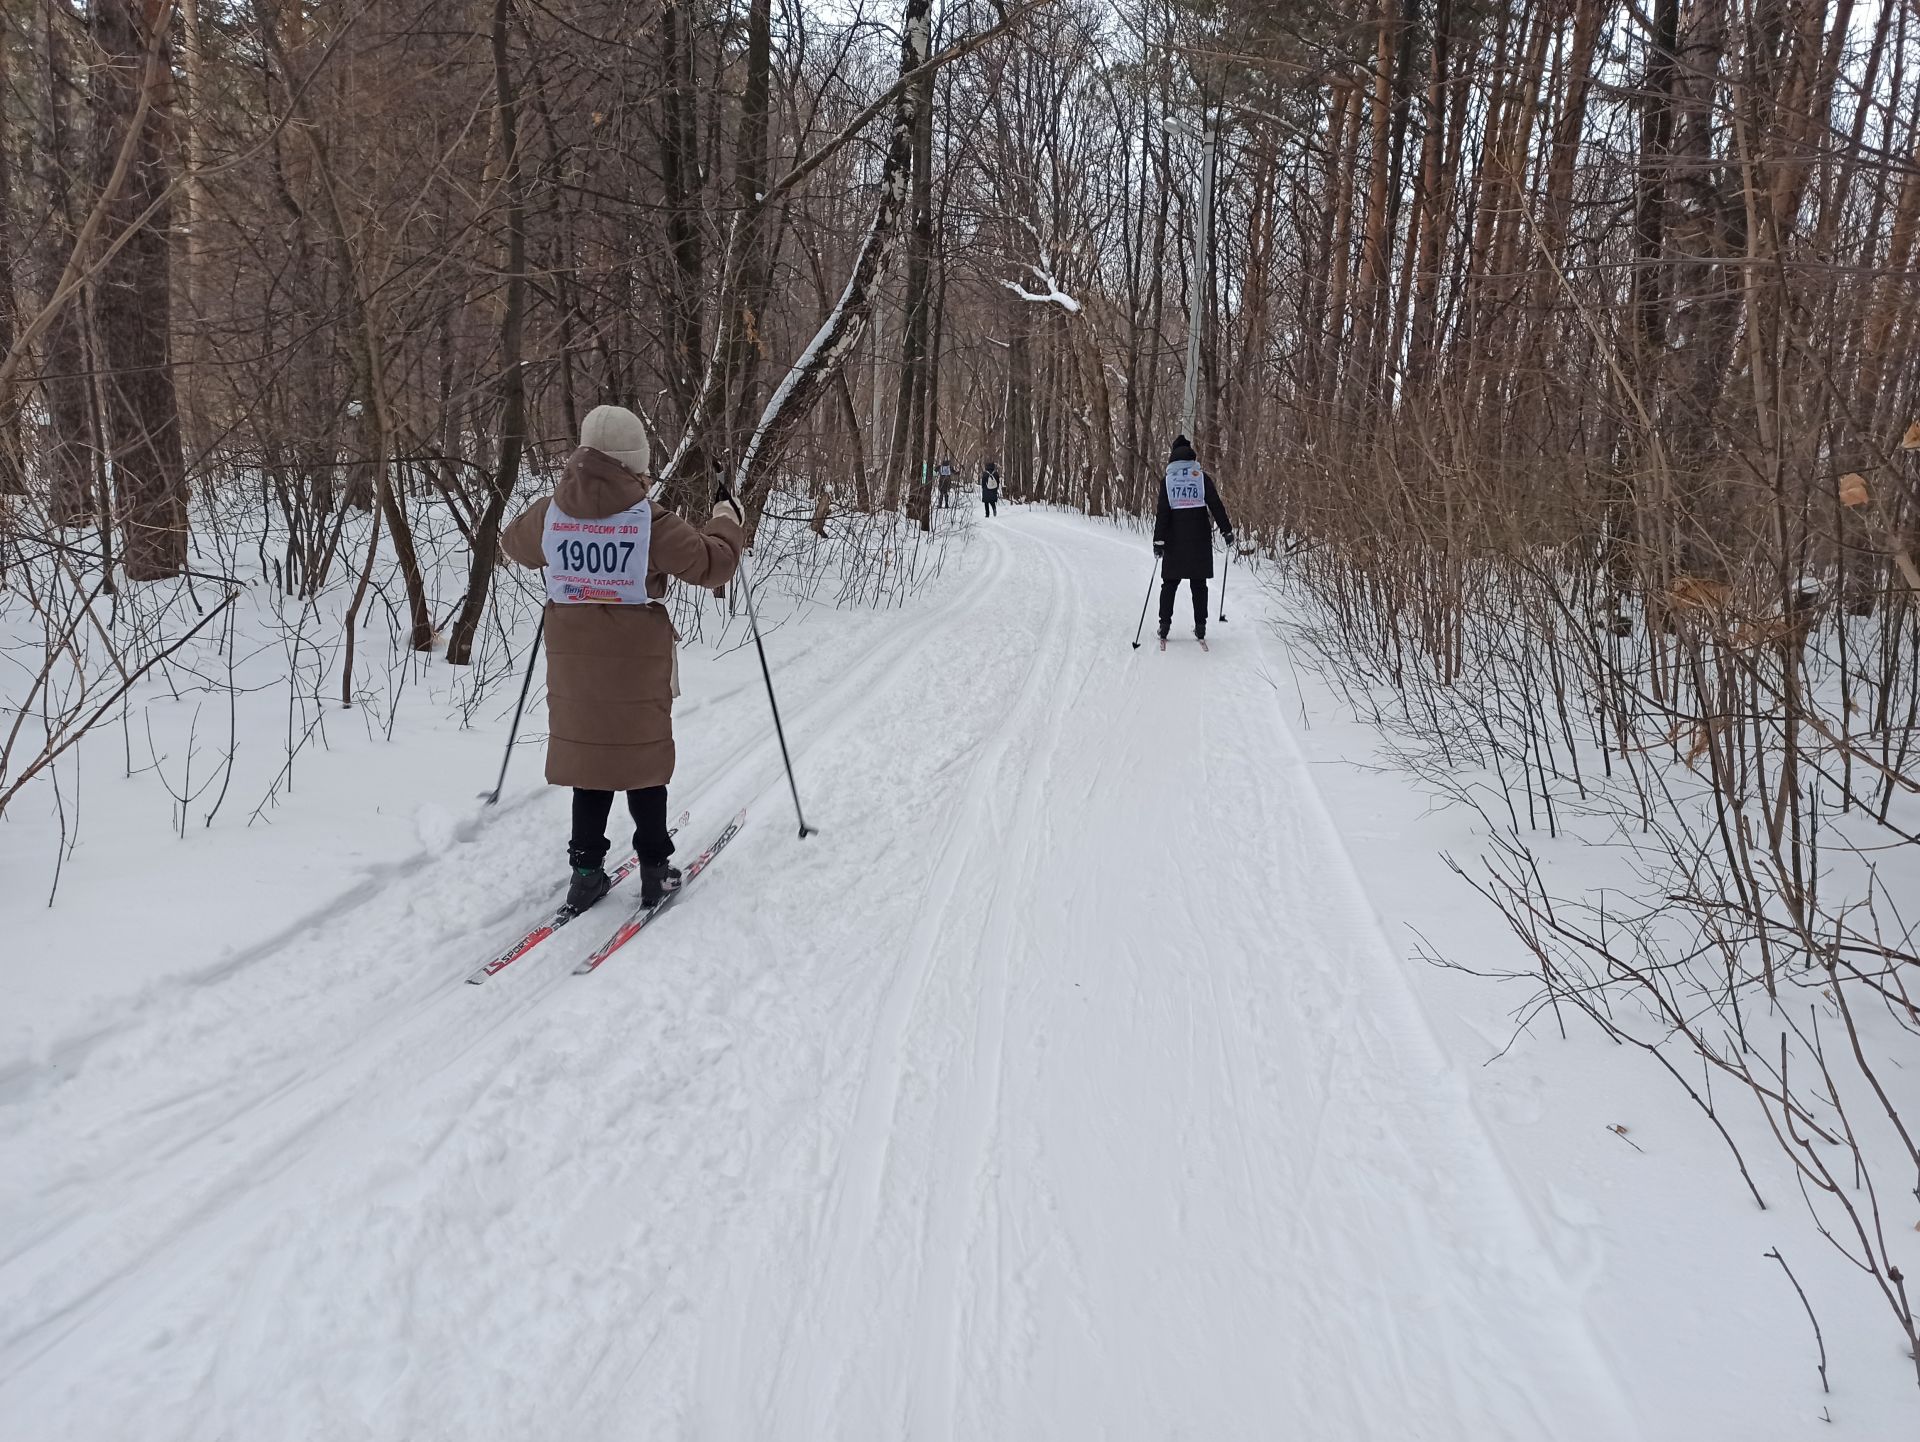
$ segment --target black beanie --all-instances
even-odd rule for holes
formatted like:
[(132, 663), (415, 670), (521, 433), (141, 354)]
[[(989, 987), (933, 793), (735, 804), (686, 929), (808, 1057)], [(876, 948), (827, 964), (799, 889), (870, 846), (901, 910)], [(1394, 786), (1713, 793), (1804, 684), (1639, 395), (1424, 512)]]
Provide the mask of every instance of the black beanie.
[(1170, 461), (1191, 461), (1197, 459), (1195, 452), (1189, 439), (1183, 435), (1178, 435), (1173, 441), (1169, 458)]

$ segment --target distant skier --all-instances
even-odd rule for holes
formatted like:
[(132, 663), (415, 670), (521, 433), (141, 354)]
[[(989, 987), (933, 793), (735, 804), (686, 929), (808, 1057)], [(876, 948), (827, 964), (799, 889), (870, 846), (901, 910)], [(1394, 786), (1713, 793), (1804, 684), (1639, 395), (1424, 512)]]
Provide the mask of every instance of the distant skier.
[(983, 503), (986, 516), (992, 516), (996, 514), (1000, 491), (1000, 476), (995, 463), (989, 459), (983, 466), (981, 482)]
[(601, 404), (588, 413), (554, 494), (536, 501), (502, 533), (503, 551), (519, 565), (546, 569), (546, 642), (550, 721), (546, 774), (549, 784), (573, 788), (568, 907), (582, 911), (605, 895), (611, 883), (603, 865), (610, 844), (606, 833), (615, 791), (626, 791), (640, 867), (643, 904), (654, 905), (680, 884), (667, 827), (667, 786), (676, 764), (671, 709), (678, 687), (676, 632), (662, 603), (670, 576), (701, 587), (721, 587), (734, 576), (745, 542), (742, 513), (730, 499), (715, 500), (710, 521), (701, 530), (648, 499), (649, 446), (643, 422), (626, 408)]
[(949, 506), (951, 493), (953, 468), (950, 459), (943, 459), (939, 466), (938, 483), (939, 507), (944, 510)]
[(1163, 644), (1168, 637), (1179, 581), (1188, 580), (1193, 604), (1196, 637), (1204, 643), (1207, 619), (1207, 581), (1213, 576), (1213, 558), (1208, 513), (1230, 547), (1233, 542), (1233, 529), (1212, 477), (1201, 468), (1189, 439), (1182, 434), (1174, 440), (1158, 501), (1153, 544), (1154, 554), (1162, 559), (1158, 635)]

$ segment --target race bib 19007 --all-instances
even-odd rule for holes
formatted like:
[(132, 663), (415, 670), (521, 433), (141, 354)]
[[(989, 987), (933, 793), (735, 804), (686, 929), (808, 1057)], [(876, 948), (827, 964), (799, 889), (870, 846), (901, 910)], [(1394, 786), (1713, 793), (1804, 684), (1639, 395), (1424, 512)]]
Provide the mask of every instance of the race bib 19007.
[(651, 528), (651, 504), (643, 500), (639, 505), (606, 518), (585, 520), (568, 516), (555, 504), (549, 503), (542, 538), (548, 600), (561, 604), (647, 604), (646, 577)]
[(1169, 504), (1174, 509), (1190, 509), (1205, 506), (1205, 481), (1203, 469), (1196, 461), (1177, 461), (1168, 465), (1165, 475), (1165, 484)]

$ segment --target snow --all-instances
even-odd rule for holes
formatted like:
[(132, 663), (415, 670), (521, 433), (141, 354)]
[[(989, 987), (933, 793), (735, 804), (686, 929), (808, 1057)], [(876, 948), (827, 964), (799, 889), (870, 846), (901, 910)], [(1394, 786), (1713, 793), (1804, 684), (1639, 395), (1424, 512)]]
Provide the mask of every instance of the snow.
[(1057, 305), (1070, 314), (1078, 314), (1083, 309), (1079, 301), (1061, 289), (1056, 279), (1042, 267), (1029, 265), (1029, 269), (1043, 289), (1037, 292), (1029, 290), (1017, 281), (1002, 279), (1001, 285), (1022, 300), (1029, 303)]
[(1415, 962), (1410, 924), (1488, 950), (1513, 944), (1436, 857), (1467, 838), (1396, 778), (1355, 765), (1368, 741), (1290, 661), (1265, 615), (1275, 603), (1237, 568), (1210, 656), (1179, 635), (1166, 654), (1128, 646), (1150, 558), (1142, 536), (1035, 508), (1002, 507), (900, 611), (800, 609), (767, 636), (812, 838), (799, 840), (752, 649), (685, 649), (674, 809), (692, 808), (688, 854), (745, 804), (749, 826), (677, 908), (589, 979), (569, 975), (618, 914), (595, 912), (481, 988), (463, 978), (556, 899), (564, 873), (566, 797), (538, 784), (538, 717), (498, 809), (483, 809), (511, 701), (477, 708), (470, 728), (413, 719), (312, 754), (272, 826), (166, 831), (133, 815), (140, 777), (89, 781), (92, 818), (55, 897), (16, 880), (48, 835), (37, 817), (6, 828), (0, 919), (19, 1014), (0, 1040), (0, 1431), (32, 1439), (1039, 1438), (1591, 1439), (1826, 1436), (1822, 1405), (1855, 1437), (1890, 1438), (1913, 1406), (1879, 1322), (1805, 1256), (1793, 1258), (1850, 1373), (1839, 1396), (1820, 1398), (1797, 1301), (1747, 1248), (1799, 1237), (1738, 1210), (1702, 1121), (1597, 1043), (1536, 1043), (1482, 1068), (1511, 1029), (1484, 985)]

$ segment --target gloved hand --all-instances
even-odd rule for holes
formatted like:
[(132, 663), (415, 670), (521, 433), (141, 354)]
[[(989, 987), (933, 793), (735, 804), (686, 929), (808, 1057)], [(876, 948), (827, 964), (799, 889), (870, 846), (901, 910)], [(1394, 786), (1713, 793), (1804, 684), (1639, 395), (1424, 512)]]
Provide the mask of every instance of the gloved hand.
[(1163, 557), (1164, 553), (1165, 545), (1164, 541), (1158, 540), (1153, 541), (1153, 554), (1157, 557)]
[(724, 519), (730, 521), (736, 526), (744, 529), (744, 517), (739, 505), (728, 496), (714, 501), (711, 514), (713, 519)]
[(1224, 543), (1230, 550), (1234, 545), (1235, 538), (1232, 530), (1229, 529), (1224, 532)]

